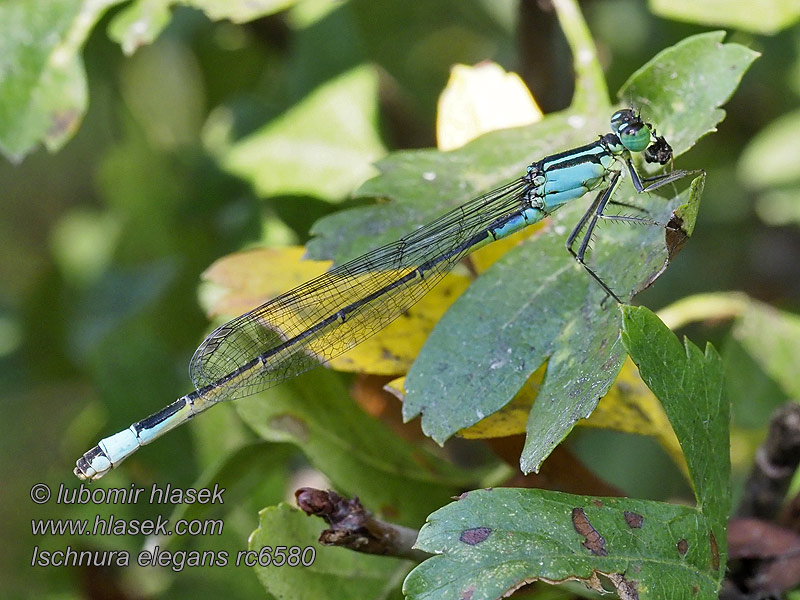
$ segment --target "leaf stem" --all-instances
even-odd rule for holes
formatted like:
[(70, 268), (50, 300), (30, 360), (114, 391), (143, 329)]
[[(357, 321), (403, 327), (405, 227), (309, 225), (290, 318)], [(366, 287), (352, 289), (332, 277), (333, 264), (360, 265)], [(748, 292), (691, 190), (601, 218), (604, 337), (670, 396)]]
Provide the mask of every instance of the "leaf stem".
[(573, 54), (573, 64), (576, 76), (574, 96), (571, 107), (580, 112), (595, 113), (605, 111), (610, 106), (608, 90), (591, 33), (581, 13), (576, 0), (552, 0), (562, 29)]

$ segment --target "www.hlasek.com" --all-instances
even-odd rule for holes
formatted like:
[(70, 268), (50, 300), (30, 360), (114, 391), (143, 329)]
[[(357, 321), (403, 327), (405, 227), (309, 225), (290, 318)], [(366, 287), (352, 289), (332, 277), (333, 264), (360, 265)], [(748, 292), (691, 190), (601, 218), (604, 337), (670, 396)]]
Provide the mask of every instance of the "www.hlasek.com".
[[(265, 546), (257, 550), (244, 550), (237, 552), (235, 557), (226, 551), (197, 550), (185, 551), (170, 551), (157, 546), (143, 550), (132, 556), (128, 550), (77, 550), (69, 546), (57, 549), (44, 549), (35, 545), (30, 566), (129, 566), (133, 563), (143, 567), (149, 566), (168, 567), (175, 571), (182, 571), (185, 567), (242, 566), (310, 566), (317, 556), (314, 546)], [(179, 519), (171, 526), (169, 520), (160, 515), (155, 519), (126, 519), (111, 514), (107, 516), (96, 515), (93, 519), (33, 519), (31, 523), (33, 536), (112, 536), (143, 535), (167, 538), (172, 535), (217, 536), (222, 534), (224, 526), (222, 519)], [(224, 488), (174, 488), (168, 484), (164, 488), (155, 484), (150, 488), (100, 488), (90, 489), (84, 486), (69, 488), (61, 484), (55, 499), (57, 504), (123, 504), (136, 503), (141, 499), (150, 504), (223, 504)], [(49, 486), (39, 483), (31, 488), (31, 499), (37, 504), (45, 504), (52, 498)]]
[(172, 528), (168, 528), (169, 520), (160, 515), (155, 519), (122, 519), (112, 514), (106, 517), (95, 516), (94, 520), (88, 519), (48, 519), (32, 520), (32, 535), (80, 535), (103, 536), (147, 535), (166, 536), (175, 534), (180, 536), (221, 535), (225, 524), (221, 519), (191, 520), (179, 519)]

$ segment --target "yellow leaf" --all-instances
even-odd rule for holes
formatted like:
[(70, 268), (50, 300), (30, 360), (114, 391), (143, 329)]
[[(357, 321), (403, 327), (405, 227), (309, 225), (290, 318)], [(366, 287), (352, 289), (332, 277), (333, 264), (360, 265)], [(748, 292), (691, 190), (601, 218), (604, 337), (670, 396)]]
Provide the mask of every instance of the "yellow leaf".
[[(542, 119), (542, 114), (530, 92), (516, 73), (506, 71), (496, 63), (487, 61), (474, 66), (454, 65), (448, 82), (439, 99), (437, 119), (437, 131), (438, 147), (443, 150), (454, 149), (489, 131), (534, 123)], [(480, 274), (511, 248), (540, 229), (539, 224), (477, 250), (469, 259), (476, 273)]]
[[(204, 305), (209, 316), (233, 316), (247, 312), (280, 294), (325, 272), (331, 262), (302, 260), (304, 249), (299, 247), (257, 249), (235, 253), (217, 260), (202, 276), (206, 283), (203, 289)], [(337, 370), (382, 375), (393, 375), (407, 371), (432, 328), (448, 308), (470, 283), (469, 278), (449, 273), (431, 292), (392, 323), (356, 347), (330, 361), (329, 365)], [(314, 352), (313, 341), (308, 348)]]
[(454, 149), (483, 134), (494, 130), (530, 124), (539, 121), (543, 116), (530, 92), (516, 73), (506, 71), (495, 63), (487, 61), (472, 67), (465, 65), (452, 66), (450, 78), (439, 99), (437, 122), (437, 143), (440, 150)]
[(448, 308), (466, 288), (471, 281), (468, 277), (450, 273), (418, 302), (405, 313), (379, 332), (354, 348), (331, 361), (330, 365), (335, 369), (344, 371), (382, 375), (393, 375), (407, 372), (432, 329)]
[(459, 436), (468, 439), (478, 439), (510, 436), (525, 433), (529, 413), (545, 375), (546, 367), (546, 362), (530, 376), (522, 388), (506, 406), (472, 426), (459, 432)]
[(395, 379), (384, 385), (384, 390), (392, 394), (401, 401), (403, 400), (405, 395), (405, 391), (404, 387), (405, 377), (403, 376)]
[(332, 265), (331, 261), (321, 261), (303, 260), (304, 248), (299, 246), (279, 248), (259, 248), (233, 253), (217, 260), (201, 275), (204, 282), (202, 293), (203, 305), (208, 316), (212, 318), (221, 316), (232, 317), (247, 312), (280, 294), (324, 273)]

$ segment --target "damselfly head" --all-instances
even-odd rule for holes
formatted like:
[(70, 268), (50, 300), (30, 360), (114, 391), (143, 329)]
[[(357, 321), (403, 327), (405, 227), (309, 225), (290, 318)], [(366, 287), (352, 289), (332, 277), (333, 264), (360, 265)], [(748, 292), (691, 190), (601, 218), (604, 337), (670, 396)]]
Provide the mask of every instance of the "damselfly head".
[(645, 123), (637, 112), (632, 109), (622, 109), (612, 115), (611, 122), (612, 129), (626, 148), (632, 152), (644, 152), (645, 160), (650, 163), (667, 164), (673, 159), (673, 153), (672, 148), (663, 136), (658, 136), (654, 127), (649, 123)]
[(640, 152), (645, 151), (652, 138), (650, 128), (645, 124), (637, 113), (631, 109), (623, 109), (614, 113), (611, 118), (611, 126), (613, 131), (617, 136), (625, 148), (632, 152)]

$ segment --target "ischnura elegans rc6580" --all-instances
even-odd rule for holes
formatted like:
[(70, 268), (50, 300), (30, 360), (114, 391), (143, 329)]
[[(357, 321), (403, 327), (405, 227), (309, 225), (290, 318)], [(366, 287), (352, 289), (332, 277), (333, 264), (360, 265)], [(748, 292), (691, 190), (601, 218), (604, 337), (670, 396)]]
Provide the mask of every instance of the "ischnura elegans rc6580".
[(589, 144), (546, 157), (530, 165), (523, 176), (450, 211), (407, 236), (339, 266), (218, 327), (208, 335), (195, 352), (189, 367), (195, 390), (156, 413), (103, 440), (79, 459), (74, 472), (81, 480), (97, 480), (138, 449), (219, 402), (255, 394), (342, 354), (390, 323), (421, 298), (468, 253), (544, 219), (560, 207), (594, 190), (598, 194), (566, 240), (567, 249), (609, 296), (622, 302), (607, 284), (584, 261), (593, 230), (601, 218), (656, 224), (641, 217), (603, 214), (626, 170), (637, 192), (647, 192), (680, 179), (693, 172), (679, 170), (643, 179), (632, 164), (632, 153), (643, 153), (645, 161), (664, 165), (672, 161), (672, 147), (631, 109), (620, 110), (611, 115), (611, 131)]

